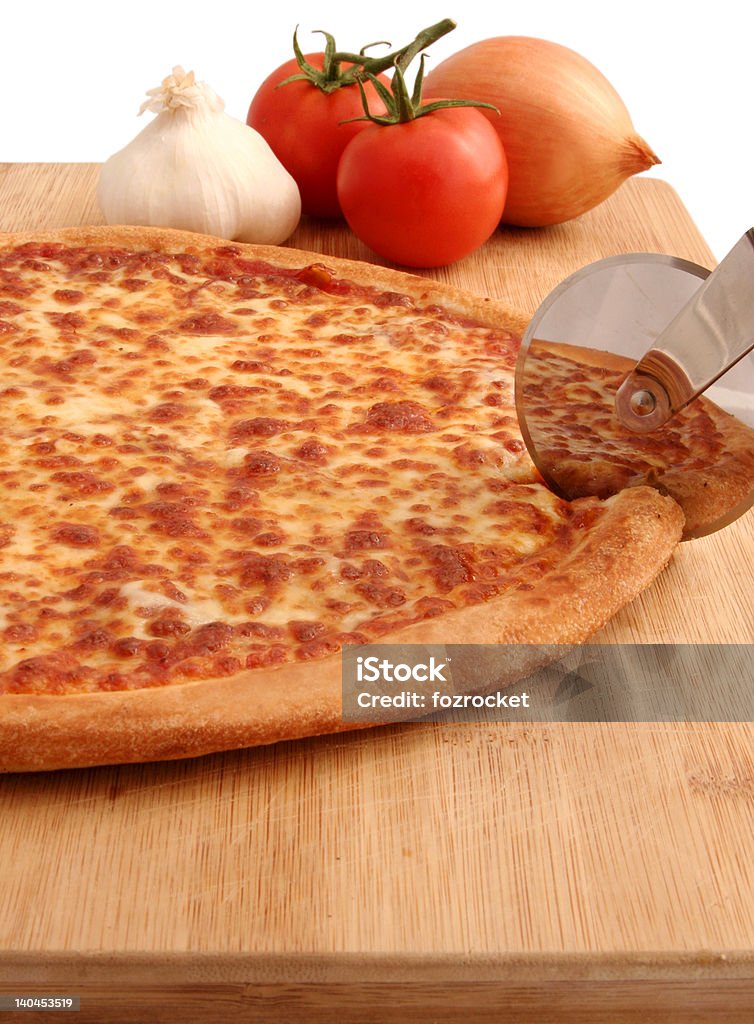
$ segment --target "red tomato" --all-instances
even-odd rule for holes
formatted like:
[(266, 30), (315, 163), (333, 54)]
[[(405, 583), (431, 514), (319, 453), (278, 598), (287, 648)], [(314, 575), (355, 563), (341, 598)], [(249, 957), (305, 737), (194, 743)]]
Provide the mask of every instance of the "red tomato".
[[(363, 117), (364, 111), (360, 92), (357, 84), (347, 84), (327, 94), (310, 81), (300, 80), (275, 87), (287, 78), (302, 72), (296, 60), (291, 59), (276, 70), (263, 82), (252, 101), (247, 116), (247, 123), (264, 137), (278, 158), (297, 182), (301, 193), (303, 212), (312, 216), (339, 217), (341, 213), (337, 195), (336, 176), (339, 159), (347, 144), (370, 123), (366, 120), (343, 124), (347, 119)], [(370, 110), (381, 115), (386, 110), (370, 82), (365, 84)], [(306, 54), (306, 60), (320, 71), (323, 67), (324, 53)], [(388, 85), (389, 79), (379, 76)], [(351, 66), (343, 63), (344, 70)]]
[(499, 225), (506, 199), (508, 175), (504, 150), (496, 131), (480, 111), (471, 107), (443, 108), (405, 122), (385, 126), (373, 125), (352, 140), (343, 154), (337, 174), (338, 194), (343, 212), (354, 233), (378, 254), (400, 264), (417, 267), (441, 266), (462, 258), (485, 242)]

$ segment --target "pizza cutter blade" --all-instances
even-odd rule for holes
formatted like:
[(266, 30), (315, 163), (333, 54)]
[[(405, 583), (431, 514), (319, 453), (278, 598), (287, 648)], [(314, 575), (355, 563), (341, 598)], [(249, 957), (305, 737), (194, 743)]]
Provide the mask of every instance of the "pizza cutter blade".
[[(555, 289), (539, 307), (524, 336), (515, 374), (515, 401), (521, 429), (531, 457), (550, 488), (569, 500), (588, 495), (606, 497), (627, 486), (649, 484), (673, 496), (688, 512), (693, 501), (699, 509), (699, 487), (716, 491), (716, 504), (706, 517), (690, 516), (684, 539), (709, 534), (737, 519), (754, 503), (754, 228), (746, 233), (713, 273), (689, 261), (661, 254), (637, 253), (603, 259), (576, 272)], [(721, 434), (710, 425), (721, 409), (737, 418), (732, 434)], [(735, 487), (714, 486), (723, 461), (726, 477), (735, 477)], [(735, 445), (725, 439), (735, 435)]]

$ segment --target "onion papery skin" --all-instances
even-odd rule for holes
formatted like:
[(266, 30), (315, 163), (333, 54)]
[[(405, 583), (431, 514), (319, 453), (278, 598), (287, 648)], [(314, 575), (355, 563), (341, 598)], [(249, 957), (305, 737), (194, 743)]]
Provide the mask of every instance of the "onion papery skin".
[(626, 106), (606, 77), (580, 54), (557, 43), (531, 37), (505, 36), (480, 41), (450, 56), (426, 76), (424, 98), (451, 97), (492, 103), (500, 112), (483, 111), (498, 131), (506, 152), (509, 171), (508, 195), (502, 223), (532, 227), (558, 224), (582, 215), (607, 198), (629, 177), (661, 162), (646, 142), (636, 133)]

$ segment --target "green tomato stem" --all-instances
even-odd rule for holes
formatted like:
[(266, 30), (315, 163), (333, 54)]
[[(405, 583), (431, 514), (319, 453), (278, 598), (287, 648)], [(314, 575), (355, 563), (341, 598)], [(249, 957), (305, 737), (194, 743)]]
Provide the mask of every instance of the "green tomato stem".
[(499, 115), (498, 107), (486, 102), (456, 99), (438, 100), (422, 104), (422, 88), (424, 79), (425, 55), (422, 54), (412, 93), (409, 95), (402, 61), (396, 61), (390, 91), (365, 68), (363, 74), (373, 85), (386, 107), (387, 115), (373, 115), (370, 111), (365, 90), (361, 87), (361, 96), (365, 117), (351, 120), (369, 120), (382, 126), (388, 126), (407, 122), (441, 109), (457, 107), (479, 107), (493, 110)]
[[(375, 77), (390, 68), (400, 66), (404, 70), (418, 53), (456, 27), (452, 19), (444, 19), (434, 25), (422, 30), (411, 43), (398, 50), (380, 57), (367, 56), (365, 52), (373, 46), (382, 45), (391, 46), (386, 40), (365, 45), (358, 54), (337, 50), (335, 39), (330, 33), (320, 30), (314, 31), (325, 36), (325, 45), (322, 70), (316, 68), (306, 60), (297, 38), (298, 25), (293, 34), (293, 49), (300, 72), (290, 76), (276, 86), (280, 87), (294, 81), (306, 81), (328, 95), (339, 88), (359, 84), (364, 75)], [(343, 64), (350, 65), (344, 69)]]

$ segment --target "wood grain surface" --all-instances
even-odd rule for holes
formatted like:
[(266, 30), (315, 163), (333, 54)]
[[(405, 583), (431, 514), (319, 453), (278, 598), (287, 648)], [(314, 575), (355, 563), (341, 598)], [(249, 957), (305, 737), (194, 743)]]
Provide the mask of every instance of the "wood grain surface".
[[(754, 1017), (754, 732), (751, 724), (498, 724), (408, 725), (219, 755), (188, 761), (0, 778), (0, 993), (53, 991), (82, 995), (80, 1021), (267, 1020), (426, 1021), (751, 1021)], [(565, 275), (594, 259), (624, 251), (663, 251), (712, 266), (712, 257), (674, 191), (662, 181), (630, 181), (596, 211), (560, 228), (502, 230), (482, 251), (431, 276), (505, 300), (528, 314)], [(601, 641), (752, 643), (753, 518), (751, 513), (722, 532), (682, 545), (662, 578), (593, 639)], [(94, 196), (96, 165), (0, 165), (0, 231), (101, 223)], [(371, 255), (343, 227), (307, 221), (290, 243), (322, 253), (369, 259)]]

